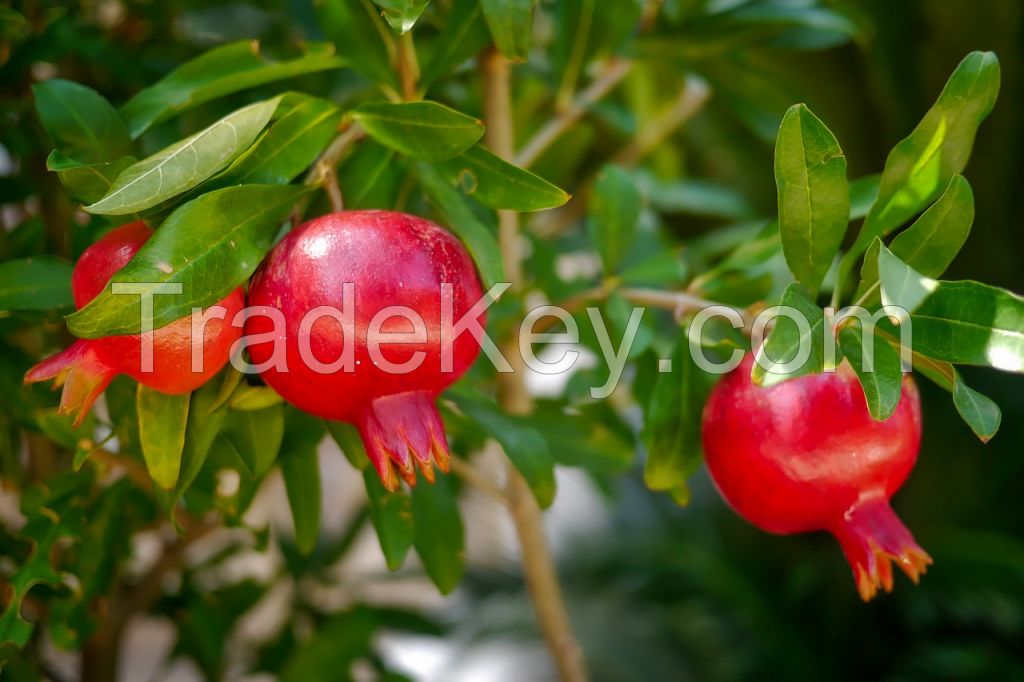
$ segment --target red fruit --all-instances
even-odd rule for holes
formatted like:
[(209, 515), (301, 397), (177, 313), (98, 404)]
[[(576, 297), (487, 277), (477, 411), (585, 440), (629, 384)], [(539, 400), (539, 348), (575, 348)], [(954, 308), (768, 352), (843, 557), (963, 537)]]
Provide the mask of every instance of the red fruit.
[(921, 436), (921, 415), (917, 388), (909, 374), (904, 378), (902, 396), (893, 416), (882, 422), (871, 419), (860, 382), (845, 361), (835, 373), (799, 377), (766, 389), (754, 385), (749, 377), (754, 358), (750, 355), (716, 386), (705, 408), (702, 435), (709, 472), (722, 495), (743, 518), (766, 531), (783, 534), (826, 529), (838, 539), (852, 568), (861, 598), (868, 601), (880, 587), (892, 591), (892, 560), (916, 583), (931, 561), (889, 506), (889, 498), (903, 483), (915, 464)]
[[(417, 465), (428, 480), (433, 480), (431, 454), (443, 472), (448, 470), (448, 444), (434, 399), (468, 369), (480, 351), (478, 341), (469, 333), (460, 334), (452, 343), (450, 371), (442, 371), (441, 326), (442, 282), (453, 285), (452, 321), (457, 323), (483, 295), (472, 260), (460, 241), (440, 226), (419, 217), (388, 211), (349, 211), (322, 216), (295, 229), (274, 248), (257, 273), (250, 288), (250, 305), (271, 307), (282, 312), (285, 324), (281, 341), (286, 371), (278, 363), (261, 372), (266, 382), (290, 402), (305, 411), (324, 418), (349, 422), (358, 427), (368, 454), (387, 489), (398, 486), (394, 466), (410, 485), (415, 485)], [(376, 364), (367, 343), (371, 321), (384, 307), (404, 306), (422, 318), (426, 330), (415, 343), (401, 346), (380, 344), (381, 356), (390, 363), (404, 364), (422, 352), (422, 363), (407, 373), (393, 373)], [(318, 306), (330, 306), (340, 313), (346, 309), (344, 287), (347, 282), (352, 290), (349, 364), (320, 372), (302, 357), (303, 350), (325, 365), (336, 364), (343, 356), (347, 332), (339, 319), (324, 316), (312, 322), (306, 334), (309, 346), (300, 346), (303, 319)], [(274, 332), (272, 319), (256, 314), (246, 324), (246, 337)], [(414, 323), (403, 317), (388, 317), (381, 328), (382, 333), (414, 333)], [(250, 345), (251, 359), (259, 366), (271, 359), (276, 344), (267, 342)], [(482, 327), (485, 315), (481, 312), (477, 318)]]
[[(201, 349), (203, 361), (202, 371), (192, 371), (192, 317), (183, 318), (143, 335), (129, 335), (77, 340), (67, 349), (42, 361), (27, 372), (25, 383), (54, 379), (63, 389), (59, 410), (61, 414), (76, 414), (75, 425), (82, 421), (94, 402), (116, 375), (125, 373), (142, 384), (164, 393), (181, 394), (198, 388), (219, 371), (229, 359), (231, 346), (241, 335), (241, 328), (231, 326), (231, 320), (244, 306), (243, 290), (239, 288), (217, 303), (227, 311), (223, 319), (209, 319), (205, 326)], [(81, 309), (101, 292), (115, 273), (127, 264), (153, 233), (143, 222), (136, 222), (113, 229), (83, 252), (73, 271), (71, 285), (76, 308)], [(152, 371), (143, 371), (142, 354), (144, 336), (147, 344), (152, 336), (153, 360)]]

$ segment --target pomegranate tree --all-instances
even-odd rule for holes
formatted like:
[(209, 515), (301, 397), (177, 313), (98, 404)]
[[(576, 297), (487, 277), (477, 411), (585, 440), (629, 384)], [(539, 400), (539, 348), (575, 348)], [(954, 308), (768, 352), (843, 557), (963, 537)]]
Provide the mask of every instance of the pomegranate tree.
[(869, 413), (861, 383), (845, 361), (835, 372), (801, 377), (767, 388), (756, 386), (750, 379), (754, 358), (750, 354), (714, 388), (704, 410), (702, 433), (708, 468), (719, 491), (734, 509), (749, 522), (766, 531), (783, 534), (826, 529), (838, 539), (851, 566), (861, 597), (867, 602), (881, 587), (890, 592), (893, 586), (892, 561), (916, 582), (931, 561), (890, 507), (889, 498), (900, 488), (916, 462), (921, 436), (921, 414), (917, 386), (908, 374), (903, 380), (902, 395), (894, 413), (884, 421), (875, 421)]
[[(451, 285), (452, 320), (459, 321), (484, 294), (472, 260), (460, 241), (435, 223), (412, 215), (386, 211), (352, 211), (329, 214), (303, 224), (285, 237), (271, 252), (253, 279), (249, 298), (255, 312), (261, 305), (280, 311), (285, 321), (284, 338), (257, 344), (258, 336), (275, 330), (272, 317), (254, 313), (246, 324), (246, 333), (254, 342), (249, 351), (255, 364), (270, 364), (261, 374), (268, 384), (297, 407), (320, 417), (348, 422), (358, 427), (367, 452), (386, 488), (394, 489), (398, 483), (394, 468), (411, 485), (415, 484), (417, 467), (429, 481), (433, 479), (432, 460), (447, 472), (449, 453), (443, 425), (434, 401), (439, 392), (461, 377), (479, 353), (478, 341), (468, 332), (452, 340), (450, 368), (442, 363), (442, 284)], [(283, 363), (273, 361), (277, 341), (283, 342)], [(402, 344), (384, 342), (388, 335), (409, 335)], [(368, 338), (371, 334), (378, 337), (381, 355), (375, 355)], [(350, 326), (343, 319), (346, 311), (352, 311)]]
[[(117, 375), (126, 374), (142, 384), (166, 394), (183, 394), (195, 390), (222, 369), (230, 357), (231, 345), (241, 336), (241, 330), (229, 323), (245, 304), (242, 289), (238, 288), (216, 304), (224, 308), (226, 315), (206, 321), (201, 338), (193, 338), (193, 317), (186, 317), (142, 335), (128, 335), (76, 340), (69, 348), (44, 360), (30, 369), (25, 376), (26, 383), (53, 379), (63, 387), (59, 409), (61, 414), (74, 414), (76, 426), (82, 421), (97, 398)], [(140, 221), (113, 229), (84, 251), (73, 271), (71, 285), (75, 305), (79, 310), (101, 293), (114, 274), (126, 265), (154, 232)], [(152, 368), (144, 367), (143, 349), (152, 343)], [(193, 367), (193, 348), (201, 350), (202, 366)]]

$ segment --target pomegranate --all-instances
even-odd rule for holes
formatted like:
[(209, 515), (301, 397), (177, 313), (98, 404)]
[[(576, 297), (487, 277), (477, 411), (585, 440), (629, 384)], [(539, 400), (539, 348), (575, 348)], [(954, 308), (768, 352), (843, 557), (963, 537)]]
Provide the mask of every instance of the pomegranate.
[(915, 464), (921, 436), (921, 419), (918, 389), (909, 374), (904, 379), (901, 399), (893, 415), (882, 422), (871, 419), (860, 383), (848, 363), (842, 363), (835, 373), (799, 377), (769, 388), (756, 387), (749, 378), (754, 357), (749, 355), (715, 387), (704, 410), (702, 436), (709, 471), (720, 493), (741, 516), (760, 529), (783, 534), (824, 529), (836, 536), (851, 566), (861, 599), (870, 600), (881, 586), (890, 592), (893, 584), (892, 560), (916, 583), (931, 561), (889, 506), (889, 498), (903, 483)]
[[(250, 290), (251, 315), (245, 326), (251, 357), (267, 383), (292, 404), (316, 416), (351, 423), (358, 428), (367, 452), (386, 488), (394, 490), (398, 483), (394, 468), (409, 485), (415, 485), (417, 466), (429, 482), (433, 480), (432, 458), (443, 472), (448, 470), (449, 453), (445, 433), (435, 402), (437, 395), (467, 371), (479, 352), (478, 339), (467, 333), (456, 335), (450, 346), (450, 367), (442, 361), (442, 284), (451, 285), (451, 320), (458, 323), (484, 295), (472, 260), (460, 241), (443, 228), (423, 218), (390, 211), (350, 211), (325, 215), (299, 226), (275, 246), (254, 277)], [(282, 313), (285, 327), (275, 335), (272, 317), (256, 313), (261, 305)], [(385, 342), (387, 334), (410, 337), (400, 345)], [(485, 316), (482, 311), (475, 318), (482, 328)], [(381, 343), (367, 343), (372, 336)]]
[[(57, 386), (64, 385), (59, 410), (61, 414), (75, 414), (75, 425), (81, 423), (95, 401), (116, 375), (125, 374), (145, 385), (163, 393), (180, 394), (195, 390), (218, 372), (229, 359), (231, 346), (241, 335), (241, 329), (230, 324), (232, 319), (244, 306), (243, 290), (239, 287), (215, 305), (225, 308), (224, 319), (211, 319), (206, 322), (202, 340), (192, 340), (192, 317), (182, 318), (144, 335), (129, 335), (77, 340), (67, 349), (42, 361), (26, 373), (26, 383), (55, 379)], [(71, 284), (75, 306), (80, 309), (102, 292), (113, 275), (127, 264), (153, 233), (141, 220), (113, 229), (83, 252), (73, 271)], [(143, 371), (143, 342), (148, 343), (152, 341), (152, 371)], [(192, 360), (194, 343), (201, 343), (202, 371), (193, 371)]]

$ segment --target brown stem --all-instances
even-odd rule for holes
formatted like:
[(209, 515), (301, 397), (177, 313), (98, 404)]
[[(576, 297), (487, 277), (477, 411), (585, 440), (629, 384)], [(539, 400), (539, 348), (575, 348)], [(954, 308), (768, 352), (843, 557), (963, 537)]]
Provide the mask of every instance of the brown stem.
[(471, 485), (491, 497), (505, 506), (509, 506), (509, 501), (507, 496), (503, 490), (484, 475), (468, 462), (454, 457), (449, 460), (450, 470)]
[(420, 71), (411, 30), (401, 35), (398, 47), (398, 72), (401, 85), (402, 97), (405, 101), (411, 101), (417, 99), (417, 86), (420, 75)]
[[(521, 549), (524, 575), (538, 621), (561, 679), (565, 682), (585, 682), (588, 678), (581, 650), (574, 636), (554, 563), (544, 533), (541, 512), (526, 482), (512, 463), (508, 461), (506, 493)], [(484, 108), (487, 121), (487, 142), (494, 153), (507, 160), (513, 157), (514, 133), (511, 112), (511, 75), (508, 60), (492, 49), (483, 59), (485, 93)], [(514, 372), (501, 374), (501, 401), (505, 409), (517, 415), (532, 411), (532, 401), (525, 387), (522, 357), (517, 348), (517, 339), (513, 338), (506, 343), (506, 356), (512, 359)], [(507, 277), (515, 292), (521, 293), (523, 287), (521, 246), (517, 213), (501, 211), (499, 239)]]

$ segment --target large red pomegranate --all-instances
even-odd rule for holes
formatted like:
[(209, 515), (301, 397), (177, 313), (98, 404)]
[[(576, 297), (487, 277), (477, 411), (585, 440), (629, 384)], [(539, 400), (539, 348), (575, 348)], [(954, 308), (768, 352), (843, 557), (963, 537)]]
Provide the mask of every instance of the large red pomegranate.
[[(232, 318), (245, 306), (243, 292), (240, 287), (216, 304), (226, 310), (222, 319), (207, 319), (202, 339), (192, 339), (192, 317), (182, 318), (144, 335), (129, 335), (77, 340), (67, 349), (42, 361), (27, 372), (25, 383), (54, 379), (63, 389), (59, 410), (63, 414), (76, 414), (75, 425), (82, 421), (94, 402), (116, 375), (125, 374), (153, 389), (168, 394), (182, 394), (196, 389), (217, 373), (229, 359), (232, 344), (241, 336), (241, 328), (231, 325)], [(80, 309), (101, 293), (114, 274), (126, 265), (153, 233), (143, 222), (135, 222), (113, 229), (83, 252), (73, 271), (71, 285), (76, 308)], [(152, 372), (143, 366), (143, 342), (148, 343), (152, 336)], [(201, 343), (202, 367), (193, 367), (193, 347)]]
[(915, 464), (921, 436), (921, 415), (917, 388), (909, 374), (904, 379), (901, 399), (893, 415), (885, 421), (872, 420), (861, 386), (851, 367), (845, 362), (833, 373), (800, 377), (765, 389), (754, 385), (750, 378), (753, 356), (749, 355), (715, 387), (705, 408), (702, 435), (709, 472), (722, 495), (743, 518), (766, 531), (783, 534), (824, 529), (836, 536), (852, 568), (860, 596), (867, 602), (881, 587), (890, 592), (893, 583), (892, 560), (915, 582), (931, 561), (889, 506), (889, 498), (903, 483)]
[[(305, 223), (287, 235), (271, 252), (252, 280), (249, 297), (252, 315), (245, 326), (252, 360), (259, 367), (267, 383), (298, 408), (324, 418), (352, 423), (358, 427), (367, 452), (387, 489), (394, 489), (398, 483), (394, 468), (411, 485), (415, 484), (417, 466), (428, 480), (433, 480), (432, 458), (443, 471), (448, 470), (448, 444), (435, 401), (438, 393), (458, 379), (470, 366), (480, 350), (475, 336), (466, 332), (452, 339), (449, 368), (442, 365), (442, 284), (451, 285), (451, 319), (457, 323), (484, 295), (473, 262), (461, 242), (446, 230), (423, 218), (390, 211), (349, 211), (326, 215)], [(409, 334), (407, 345), (381, 343), (376, 357), (368, 340), (375, 316), (382, 334)], [(271, 316), (257, 313), (261, 305), (283, 313), (284, 328), (276, 331)], [(398, 372), (384, 363), (409, 366)], [(475, 318), (483, 326), (483, 310)], [(389, 315), (400, 307), (402, 316)], [(346, 286), (351, 294), (346, 306)]]

